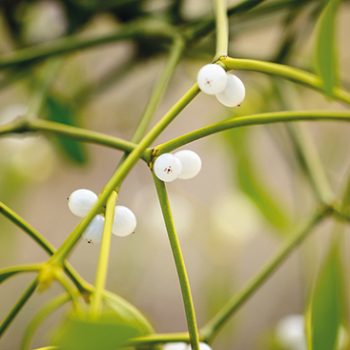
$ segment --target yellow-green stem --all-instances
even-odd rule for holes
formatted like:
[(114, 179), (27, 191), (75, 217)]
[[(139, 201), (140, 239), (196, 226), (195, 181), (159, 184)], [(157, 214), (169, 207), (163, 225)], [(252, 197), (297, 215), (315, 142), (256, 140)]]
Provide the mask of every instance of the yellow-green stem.
[(102, 305), (102, 299), (105, 286), (108, 269), (108, 265), (110, 250), (111, 237), (112, 233), (112, 229), (114, 218), (115, 206), (117, 198), (117, 192), (113, 191), (107, 201), (105, 215), (105, 220), (101, 244), (99, 259), (98, 263), (95, 283), (95, 287), (92, 294), (90, 309), (92, 316), (97, 316), (100, 314)]
[(348, 122), (350, 121), (350, 112), (346, 111), (317, 111), (308, 110), (304, 111), (285, 111), (265, 113), (243, 116), (229, 118), (225, 120), (203, 127), (168, 141), (155, 147), (154, 148), (154, 152), (159, 153), (169, 152), (177, 148), (194, 141), (219, 132), (235, 128), (247, 126), (269, 124), (273, 123), (297, 121), (329, 121), (334, 120)]
[(218, 59), (223, 56), (228, 56), (228, 47), (229, 37), (228, 22), (227, 13), (226, 0), (214, 0), (214, 4), (216, 17), (216, 51), (214, 60)]
[[(323, 92), (323, 84), (318, 76), (300, 69), (281, 64), (263, 61), (248, 59), (242, 59), (226, 57), (221, 57), (220, 62), (225, 66), (227, 70), (244, 70), (265, 73), (282, 77), (317, 90)], [(333, 98), (350, 105), (350, 93), (336, 86), (333, 93)]]

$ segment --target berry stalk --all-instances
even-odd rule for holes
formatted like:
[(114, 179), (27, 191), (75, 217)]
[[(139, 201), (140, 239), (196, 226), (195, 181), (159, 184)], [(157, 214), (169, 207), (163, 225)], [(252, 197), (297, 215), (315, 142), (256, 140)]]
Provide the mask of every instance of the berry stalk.
[(229, 32), (228, 28), (229, 24), (228, 22), (227, 11), (226, 0), (214, 0), (215, 7), (216, 23), (216, 51), (214, 60), (218, 59), (222, 56), (228, 56), (228, 50)]

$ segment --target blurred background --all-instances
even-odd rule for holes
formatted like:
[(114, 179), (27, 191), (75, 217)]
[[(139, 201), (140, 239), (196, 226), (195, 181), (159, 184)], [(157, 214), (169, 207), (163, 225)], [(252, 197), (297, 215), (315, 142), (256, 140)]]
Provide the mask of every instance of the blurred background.
[[(204, 323), (237, 291), (254, 275), (294, 229), (312, 213), (316, 202), (293, 149), (290, 128), (279, 124), (228, 131), (187, 145), (201, 156), (204, 168), (196, 180), (171, 182), (168, 188), (189, 274), (200, 326)], [(131, 137), (147, 102), (153, 85), (165, 62), (167, 44), (153, 40), (136, 40), (114, 43), (68, 54), (59, 59), (40, 117), (95, 130), (127, 139)], [(0, 199), (14, 209), (58, 247), (79, 221), (67, 208), (67, 197), (74, 189), (87, 188), (98, 193), (109, 178), (122, 154), (118, 151), (61, 138), (27, 134), (0, 137)], [(134, 168), (121, 188), (119, 203), (132, 208), (138, 219), (137, 233), (126, 239), (113, 237), (107, 287), (132, 302), (146, 314), (159, 332), (185, 331), (186, 325), (176, 272), (151, 176), (145, 164), (141, 163)], [(0, 51), (3, 56), (17, 49), (40, 44), (73, 34), (83, 37), (104, 35), (142, 17), (155, 16), (179, 26), (190, 25), (213, 13), (211, 1), (187, 0), (102, 1), (92, 0), (41, 1), (0, 0)], [(331, 234), (345, 234), (346, 228), (327, 220), (240, 310), (225, 327), (213, 345), (213, 349), (278, 349), (272, 338), (279, 334), (299, 332), (297, 317), (289, 321), (293, 326), (281, 326), (281, 320), (291, 315), (304, 313), (313, 281)], [(311, 68), (315, 24), (321, 9), (321, 1), (266, 1), (249, 12), (233, 15), (230, 21), (230, 56), (271, 60), (307, 69)], [(246, 85), (247, 96), (241, 107), (233, 110), (223, 108), (214, 98), (201, 94), (186, 108), (156, 142), (161, 142), (207, 124), (219, 121), (229, 116), (285, 109), (343, 109), (340, 105), (311, 90), (257, 73), (237, 72)], [(0, 126), (25, 113), (32, 104), (41, 81), (46, 79), (50, 60), (19, 65), (0, 71)], [(345, 123), (299, 123), (319, 153), (333, 187), (339, 194), (349, 171), (350, 127)], [(159, 119), (195, 80), (199, 67), (210, 61), (215, 49), (215, 36), (211, 33), (189, 47), (177, 69), (155, 118)], [(48, 257), (23, 233), (0, 216), (0, 266), (42, 261)], [(41, 305), (61, 290), (54, 285), (49, 291), (34, 296), (0, 341), (0, 350), (17, 350), (23, 330)], [(350, 58), (349, 36), (350, 28), (350, 3), (344, 0), (337, 18), (337, 35), (342, 83), (349, 88)], [(93, 282), (100, 247), (81, 241), (69, 260), (88, 281)], [(0, 317), (4, 317), (33, 276), (22, 275), (5, 282), (0, 289)], [(36, 337), (35, 346), (46, 345), (49, 332), (66, 310), (62, 310), (49, 319)], [(287, 345), (278, 345), (280, 349), (304, 349), (303, 345)]]

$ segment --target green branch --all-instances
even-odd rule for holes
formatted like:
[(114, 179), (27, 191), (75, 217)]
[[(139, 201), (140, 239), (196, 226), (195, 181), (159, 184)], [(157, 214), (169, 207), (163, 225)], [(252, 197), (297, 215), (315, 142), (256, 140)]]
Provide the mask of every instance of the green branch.
[(211, 341), (229, 319), (267, 280), (286, 259), (308, 236), (319, 223), (326, 217), (332, 213), (331, 209), (325, 208), (315, 213), (300, 231), (290, 237), (284, 245), (270, 261), (266, 263), (259, 273), (239, 292), (230, 299), (227, 303), (203, 329), (203, 334), (206, 339)]
[(31, 264), (27, 265), (18, 265), (0, 269), (0, 284), (2, 283), (9, 278), (19, 273), (36, 272), (37, 272), (41, 269), (42, 265), (43, 264)]
[(162, 153), (169, 152), (182, 146), (194, 141), (219, 132), (235, 128), (246, 126), (259, 125), (283, 122), (300, 121), (329, 121), (334, 120), (350, 122), (350, 112), (332, 111), (282, 111), (280, 112), (274, 112), (257, 114), (245, 116), (234, 117), (206, 126), (183, 135), (168, 141), (155, 147), (153, 153), (159, 154)]
[(223, 56), (227, 56), (228, 54), (229, 31), (228, 26), (229, 25), (228, 21), (226, 4), (226, 0), (214, 0), (215, 5), (216, 23), (216, 51), (214, 60), (216, 60)]
[[(323, 85), (319, 77), (313, 74), (300, 69), (299, 69), (285, 65), (262, 61), (247, 59), (241, 59), (226, 57), (221, 57), (220, 62), (225, 66), (227, 70), (243, 70), (259, 72), (279, 76), (284, 78), (309, 87), (323, 93)], [(334, 89), (333, 98), (350, 105), (350, 93), (338, 87)]]
[(110, 247), (115, 208), (117, 197), (117, 192), (113, 191), (107, 201), (105, 215), (105, 220), (100, 251), (99, 259), (98, 263), (95, 283), (95, 287), (92, 294), (90, 308), (92, 316), (98, 316), (101, 311), (103, 293), (105, 286), (108, 268), (108, 263), (110, 251)]
[(181, 289), (182, 295), (186, 316), (191, 346), (193, 350), (199, 350), (199, 335), (198, 331), (194, 305), (193, 303), (190, 285), (184, 261), (179, 240), (176, 231), (174, 222), (171, 211), (166, 189), (165, 184), (153, 175), (158, 197), (167, 231), (177, 271)]
[(34, 279), (25, 290), (14, 306), (13, 306), (0, 325), (0, 337), (1, 337), (24, 306), (26, 303), (30, 298), (36, 289), (38, 285), (38, 280)]
[[(20, 118), (12, 122), (0, 126), (0, 136), (16, 133), (35, 132), (41, 132), (45, 134), (52, 134), (65, 136), (76, 140), (105, 146), (117, 149), (129, 153), (136, 147), (136, 144), (119, 138), (101, 133), (59, 123), (40, 119), (26, 120), (28, 119)], [(149, 159), (149, 152), (144, 152), (142, 157), (145, 161)]]
[(19, 50), (9, 54), (0, 58), (0, 68), (8, 68), (19, 64), (30, 63), (48, 58), (65, 54), (76, 51), (113, 43), (118, 41), (127, 40), (144, 37), (151, 37), (172, 38), (174, 35), (174, 30), (168, 25), (163, 22), (155, 21), (136, 21), (130, 23), (111, 33), (105, 34), (101, 36), (97, 36), (88, 38), (84, 38), (76, 36), (66, 37), (55, 41), (51, 43), (42, 44)]

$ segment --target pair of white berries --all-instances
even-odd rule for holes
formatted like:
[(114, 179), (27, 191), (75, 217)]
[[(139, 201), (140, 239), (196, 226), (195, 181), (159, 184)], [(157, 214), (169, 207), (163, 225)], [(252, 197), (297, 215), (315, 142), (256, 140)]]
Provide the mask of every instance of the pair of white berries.
[(215, 95), (219, 102), (228, 107), (233, 107), (237, 106), (241, 104), (245, 97), (245, 89), (244, 85), (240, 79), (236, 76), (232, 74), (227, 73), (222, 67), (216, 64), (207, 64), (200, 69), (197, 76), (197, 82), (200, 89), (205, 93), (211, 95)]
[(156, 176), (161, 180), (165, 182), (171, 182), (177, 179), (189, 179), (194, 177), (200, 172), (202, 164), (201, 159), (198, 154), (192, 151), (188, 150), (177, 151), (175, 154), (165, 153), (156, 158), (153, 166), (153, 170)]
[[(191, 350), (192, 348), (191, 346), (185, 343), (168, 343), (170, 344), (166, 344), (163, 348), (163, 350)], [(201, 342), (199, 347), (200, 349), (201, 350), (212, 350), (212, 349), (208, 344), (204, 343)]]
[[(71, 194), (68, 199), (68, 207), (73, 214), (79, 217), (85, 217), (98, 200), (98, 196), (93, 191), (86, 189), (78, 189)], [(135, 231), (137, 224), (136, 218), (133, 212), (128, 207), (117, 205), (115, 208), (113, 225), (112, 226), (112, 233), (117, 236), (122, 237), (127, 236)], [(84, 239), (89, 243), (100, 243), (102, 237), (104, 224), (105, 220), (104, 216), (99, 214), (95, 216), (86, 229), (83, 235)]]

